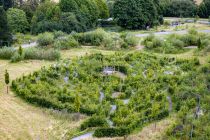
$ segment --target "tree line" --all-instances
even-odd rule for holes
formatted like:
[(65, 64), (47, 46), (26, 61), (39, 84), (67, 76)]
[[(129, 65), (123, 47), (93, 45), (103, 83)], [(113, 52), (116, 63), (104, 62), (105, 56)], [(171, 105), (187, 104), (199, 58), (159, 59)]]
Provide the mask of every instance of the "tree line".
[(113, 16), (118, 25), (124, 28), (131, 29), (145, 29), (149, 27), (155, 26), (163, 23), (163, 16), (174, 17), (193, 17), (198, 16), (204, 18), (209, 17), (210, 13), (210, 0), (204, 0), (200, 5), (196, 5), (196, 3), (192, 0), (60, 0), (58, 4), (49, 0), (0, 0), (0, 14), (1, 18), (0, 25), (0, 40), (1, 40), (0, 44), (4, 44), (12, 40), (11, 33), (15, 33), (18, 32), (22, 33), (31, 32), (32, 34), (36, 34), (48, 31), (52, 31), (59, 30), (63, 31), (67, 33), (76, 32), (84, 32), (90, 30), (98, 26), (99, 19), (106, 19)]

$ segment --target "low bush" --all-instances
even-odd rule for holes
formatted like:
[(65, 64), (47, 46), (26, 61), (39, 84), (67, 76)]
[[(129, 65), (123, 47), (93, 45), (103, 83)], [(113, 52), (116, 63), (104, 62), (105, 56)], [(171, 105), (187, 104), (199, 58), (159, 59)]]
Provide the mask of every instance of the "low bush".
[(60, 57), (60, 52), (56, 50), (50, 49), (47, 50), (34, 48), (29, 48), (24, 50), (25, 54), (25, 59), (29, 59), (44, 60), (58, 60)]
[(156, 37), (152, 34), (150, 35), (143, 40), (143, 45), (148, 49), (152, 49), (156, 48), (164, 46), (163, 45), (163, 41), (160, 39)]
[[(102, 29), (98, 29), (90, 32), (89, 32), (77, 34), (73, 34), (74, 38), (82, 45), (83, 45), (100, 46), (109, 49), (121, 48), (122, 43), (123, 45), (123, 40), (118, 33), (115, 33), (107, 32)], [(136, 43), (134, 39), (132, 38), (128, 38), (127, 41), (132, 45)]]
[(20, 55), (17, 51), (11, 58), (11, 62), (13, 63), (18, 62), (24, 60), (24, 54)]
[(79, 44), (77, 40), (76, 41), (74, 37), (70, 35), (70, 36), (65, 37), (61, 38), (58, 39), (54, 42), (53, 47), (57, 49), (67, 49), (79, 47)]
[(15, 49), (11, 47), (2, 47), (4, 48), (0, 48), (0, 59), (10, 59), (15, 53)]
[(41, 46), (46, 46), (52, 44), (54, 40), (54, 37), (52, 33), (46, 32), (38, 35), (38, 40), (37, 41), (40, 47)]
[(98, 46), (102, 45), (103, 41), (104, 43), (105, 38), (107, 38), (109, 36), (107, 32), (106, 32), (102, 29), (97, 29), (97, 30), (89, 32), (83, 33), (78, 36), (78, 41), (83, 45), (89, 45)]
[(81, 124), (81, 130), (84, 130), (90, 127), (108, 127), (108, 124), (105, 117), (99, 116), (94, 116), (92, 117)]
[(67, 34), (61, 31), (54, 31), (53, 34), (55, 39), (66, 36)]
[(94, 136), (99, 137), (110, 137), (123, 136), (127, 135), (131, 132), (130, 131), (128, 128), (122, 127), (118, 127), (120, 128), (100, 128), (95, 131)]
[(138, 45), (138, 40), (135, 36), (129, 35), (125, 38), (125, 43), (129, 45), (127, 46), (136, 47), (134, 46)]
[(157, 37), (153, 35), (152, 34), (146, 37), (142, 42), (143, 45), (149, 50), (155, 51), (156, 52), (175, 53), (180, 53), (185, 51), (184, 48), (190, 46), (198, 46), (199, 50), (200, 51), (206, 49), (209, 45), (210, 44), (209, 39), (210, 38), (207, 34), (199, 33), (195, 30), (191, 30), (193, 29), (189, 30), (188, 34), (182, 35), (173, 34), (168, 36), (164, 40)]

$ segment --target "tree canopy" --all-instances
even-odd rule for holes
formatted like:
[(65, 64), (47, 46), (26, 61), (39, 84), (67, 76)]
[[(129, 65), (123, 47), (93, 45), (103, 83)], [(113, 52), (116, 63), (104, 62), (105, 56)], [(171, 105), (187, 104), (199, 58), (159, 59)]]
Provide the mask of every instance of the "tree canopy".
[(208, 18), (210, 15), (210, 0), (204, 0), (200, 5), (198, 9), (198, 15), (203, 18)]
[(196, 15), (196, 7), (195, 3), (191, 0), (174, 0), (168, 1), (166, 0), (164, 3), (162, 0), (162, 4), (163, 12), (164, 16), (173, 17), (192, 17)]
[(114, 17), (118, 20), (118, 24), (123, 27), (130, 29), (144, 29), (148, 26), (153, 26), (158, 20), (158, 13), (156, 5), (153, 0), (117, 0), (114, 5), (113, 11), (114, 15)]
[(11, 42), (11, 37), (8, 26), (6, 13), (3, 7), (1, 5), (0, 7), (0, 20), (1, 18), (0, 23), (0, 46), (5, 45), (10, 45), (7, 43)]
[(29, 28), (29, 24), (27, 20), (26, 15), (24, 11), (16, 8), (10, 8), (9, 10), (8, 8), (7, 14), (8, 24), (11, 31), (15, 33), (18, 32), (22, 33), (26, 32)]

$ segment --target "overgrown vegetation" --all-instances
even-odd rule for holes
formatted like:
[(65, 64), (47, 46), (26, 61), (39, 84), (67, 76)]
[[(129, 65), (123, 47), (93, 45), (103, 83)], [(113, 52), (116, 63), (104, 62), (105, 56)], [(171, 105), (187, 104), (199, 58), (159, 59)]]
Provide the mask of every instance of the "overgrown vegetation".
[[(207, 111), (208, 106), (205, 106), (208, 101), (208, 91), (209, 83), (206, 75), (209, 71), (197, 69), (200, 64), (198, 59), (187, 60), (163, 57), (159, 57), (143, 53), (136, 53), (124, 55), (119, 52), (112, 56), (105, 56), (101, 54), (96, 54), (71, 60), (66, 60), (53, 65), (49, 68), (43, 68), (39, 71), (33, 73), (26, 77), (25, 76), (12, 82), (12, 87), (18, 96), (31, 103), (39, 105), (43, 107), (52, 108), (60, 110), (68, 110), (68, 112), (78, 112), (93, 116), (81, 125), (81, 130), (94, 127), (96, 130), (94, 135), (98, 137), (108, 137), (128, 135), (136, 129), (156, 120), (162, 119), (168, 116), (171, 111), (176, 112), (182, 112), (191, 115), (198, 104), (197, 99), (198, 94), (200, 98), (200, 109)], [(193, 133), (195, 137), (201, 137), (197, 133)], [(180, 119), (186, 119), (186, 116), (181, 115)], [(207, 117), (206, 111), (203, 115)], [(182, 108), (187, 107), (187, 111)], [(208, 128), (209, 124), (204, 126)], [(196, 131), (200, 129), (195, 128)], [(197, 121), (201, 121), (199, 118)]]
[(58, 60), (60, 57), (60, 52), (56, 50), (50, 49), (44, 49), (30, 48), (24, 49), (22, 53), (21, 54), (19, 50), (20, 49), (16, 50), (13, 48), (7, 47), (3, 47), (5, 48), (0, 49), (0, 59), (5, 59), (10, 60), (11, 58), (11, 62), (17, 62), (23, 60), (33, 59), (40, 60)]
[(170, 35), (165, 38), (159, 38), (152, 34), (147, 37), (143, 40), (142, 44), (145, 45), (146, 49), (152, 51), (162, 53), (180, 53), (186, 51), (186, 48), (191, 47), (197, 47), (200, 51), (207, 48), (210, 44), (209, 40), (210, 38), (210, 37), (208, 34), (200, 33), (193, 29), (192, 29), (188, 31), (188, 34), (182, 35), (174, 34)]
[(60, 31), (61, 32), (53, 32), (55, 33), (46, 32), (38, 35), (38, 41), (39, 47), (44, 48), (48, 48), (53, 47), (51, 48), (65, 50), (73, 48), (77, 48), (81, 46), (95, 46), (100, 47), (106, 49), (112, 49), (112, 50), (124, 48), (125, 49), (131, 48), (137, 46), (139, 42), (137, 38), (128, 34), (120, 35), (119, 33), (107, 32), (100, 28), (89, 32), (81, 33), (73, 33), (69, 35), (66, 34)]
[(146, 29), (148, 25), (150, 27), (159, 24), (159, 20), (158, 5), (152, 0), (116, 0), (115, 4), (114, 2), (113, 12), (114, 16), (117, 20), (119, 25), (125, 28), (132, 29)]

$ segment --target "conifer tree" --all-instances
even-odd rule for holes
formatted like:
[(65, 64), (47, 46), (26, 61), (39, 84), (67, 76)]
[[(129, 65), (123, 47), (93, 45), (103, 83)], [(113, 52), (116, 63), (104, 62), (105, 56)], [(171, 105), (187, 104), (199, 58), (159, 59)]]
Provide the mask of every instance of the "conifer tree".
[(10, 81), (9, 76), (9, 74), (7, 70), (5, 72), (5, 83), (7, 86), (7, 95), (8, 93), (8, 85)]

